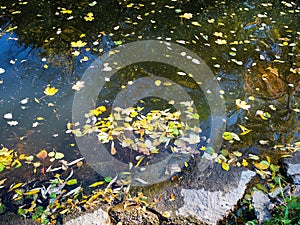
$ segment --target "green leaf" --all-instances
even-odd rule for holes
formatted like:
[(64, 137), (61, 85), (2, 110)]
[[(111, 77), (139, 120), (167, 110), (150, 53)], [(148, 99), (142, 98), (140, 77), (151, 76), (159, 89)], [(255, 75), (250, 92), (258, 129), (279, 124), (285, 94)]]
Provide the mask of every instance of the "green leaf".
[(233, 139), (232, 133), (230, 132), (224, 132), (222, 136), (224, 140), (225, 140), (229, 141)]
[(120, 40), (116, 41), (114, 41), (115, 45), (122, 45), (122, 41)]
[(2, 172), (5, 168), (5, 167), (1, 162), (0, 164), (0, 172)]
[(55, 159), (59, 160), (63, 158), (64, 158), (64, 154), (60, 152), (56, 152), (55, 155)]
[(105, 182), (107, 182), (108, 183), (112, 181), (112, 177), (106, 177), (104, 178)]

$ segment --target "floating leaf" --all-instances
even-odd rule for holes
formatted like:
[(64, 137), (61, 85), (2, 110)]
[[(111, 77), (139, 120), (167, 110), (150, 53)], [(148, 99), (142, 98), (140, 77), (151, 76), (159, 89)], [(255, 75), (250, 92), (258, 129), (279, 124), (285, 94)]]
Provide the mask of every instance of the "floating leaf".
[(220, 45), (228, 44), (227, 43), (227, 41), (223, 39), (218, 39), (214, 42)]
[(71, 14), (72, 12), (72, 10), (68, 10), (64, 8), (60, 11), (62, 14)]
[(225, 162), (222, 162), (222, 169), (226, 171), (228, 171), (230, 168), (229, 164)]
[(268, 162), (264, 160), (260, 161), (262, 162), (256, 163), (254, 165), (255, 167), (260, 170), (264, 170), (268, 169), (270, 165), (269, 162)]
[(1, 162), (0, 165), (0, 172), (2, 172), (5, 168), (5, 164), (4, 166)]
[(250, 164), (244, 159), (242, 160), (242, 164), (245, 168), (246, 167)]
[(12, 113), (6, 113), (4, 116), (5, 119), (12, 119), (13, 118)]
[(9, 126), (14, 126), (18, 125), (18, 121), (8, 121), (7, 124), (11, 125)]
[(91, 12), (87, 13), (87, 15), (83, 18), (87, 21), (93, 21), (94, 20), (94, 16), (92, 12)]
[(242, 101), (241, 99), (236, 99), (236, 103), (237, 107), (245, 110), (248, 110), (252, 107), (249, 105), (247, 105), (246, 101)]
[(239, 124), (237, 125), (241, 128), (242, 132), (242, 133), (239, 134), (241, 135), (245, 135), (250, 132), (253, 131)]
[(54, 158), (58, 160), (62, 159), (63, 157), (64, 159), (64, 154), (60, 152), (56, 152)]
[(66, 184), (69, 185), (73, 185), (77, 184), (77, 179), (71, 179), (67, 181)]
[(34, 100), (36, 103), (40, 103), (40, 100), (38, 98), (34, 98)]
[(259, 156), (251, 154), (250, 153), (248, 157), (250, 157), (248, 158), (254, 160), (258, 160), (261, 158)]
[(94, 183), (90, 185), (88, 186), (90, 187), (96, 187), (101, 185), (105, 183), (104, 181), (99, 181)]
[(44, 91), (44, 94), (49, 95), (47, 96), (52, 96), (56, 94), (58, 91), (59, 90), (54, 87), (47, 86)]
[(34, 189), (33, 189), (29, 191), (24, 193), (24, 195), (32, 195), (36, 194), (40, 192), (40, 188), (36, 188)]
[(94, 6), (97, 4), (97, 1), (93, 1), (92, 3), (89, 3), (89, 6), (93, 7)]
[(104, 178), (105, 182), (107, 182), (108, 183), (112, 181), (112, 177), (106, 177)]
[(24, 184), (20, 182), (21, 183), (18, 183), (14, 185), (11, 187), (10, 188), (8, 191), (9, 192), (13, 190), (18, 188)]
[(50, 157), (54, 157), (55, 156), (55, 152), (53, 151), (52, 151), (48, 153), (49, 158)]
[(71, 42), (71, 47), (79, 47), (77, 48), (83, 47), (88, 44), (85, 42), (83, 42), (80, 40), (76, 42)]
[(21, 100), (20, 103), (20, 104), (24, 104), (23, 105), (28, 103), (29, 98), (25, 98)]
[(42, 160), (44, 160), (47, 156), (47, 151), (44, 149), (40, 151), (36, 156), (38, 158)]
[(184, 13), (185, 14), (178, 16), (181, 18), (190, 19), (194, 16), (193, 15), (192, 13)]
[(222, 136), (224, 140), (226, 140), (230, 141), (235, 140), (240, 141), (240, 139), (238, 135), (232, 132), (224, 132)]
[(193, 25), (197, 26), (201, 26), (201, 24), (195, 21), (193, 21), (192, 24)]

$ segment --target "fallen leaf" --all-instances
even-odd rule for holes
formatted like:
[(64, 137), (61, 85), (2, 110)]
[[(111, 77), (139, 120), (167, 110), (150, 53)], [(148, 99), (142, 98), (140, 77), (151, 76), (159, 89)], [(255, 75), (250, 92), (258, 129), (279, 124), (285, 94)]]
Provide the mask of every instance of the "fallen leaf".
[(88, 186), (90, 187), (96, 187), (101, 185), (105, 183), (104, 181), (99, 181), (94, 183), (90, 185)]
[(267, 160), (262, 160), (261, 162), (257, 163), (254, 164), (255, 167), (260, 170), (264, 170), (268, 169), (270, 165), (269, 162), (265, 161)]
[(51, 96), (55, 95), (58, 91), (59, 90), (54, 87), (47, 86), (44, 91), (44, 94), (48, 95), (46, 96)]
[(44, 148), (43, 150), (42, 150), (38, 153), (37, 153), (36, 157), (42, 160), (44, 160), (47, 156), (48, 153), (47, 152)]
[(226, 171), (228, 171), (230, 168), (229, 164), (225, 162), (222, 162), (222, 169)]

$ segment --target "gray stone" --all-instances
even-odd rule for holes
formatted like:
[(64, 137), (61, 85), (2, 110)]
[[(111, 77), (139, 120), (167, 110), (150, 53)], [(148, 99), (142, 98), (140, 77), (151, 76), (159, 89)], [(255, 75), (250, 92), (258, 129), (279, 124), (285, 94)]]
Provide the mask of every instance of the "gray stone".
[(84, 215), (78, 217), (74, 219), (69, 220), (63, 224), (67, 225), (108, 225), (110, 224), (110, 220), (107, 211), (106, 213), (103, 209), (99, 208), (92, 213), (88, 213)]
[(261, 223), (272, 218), (272, 217), (268, 210), (269, 206), (271, 203), (269, 198), (266, 194), (261, 191), (254, 191), (252, 198), (252, 201), (256, 216), (259, 221), (259, 223)]
[(292, 179), (294, 184), (295, 184), (296, 188), (294, 195), (299, 196), (300, 194), (300, 152), (298, 151), (293, 154), (292, 158), (285, 158), (283, 161), (283, 167), (286, 172), (287, 176), (288, 176)]
[(177, 215), (184, 216), (193, 216), (204, 222), (208, 224), (215, 224), (229, 213), (243, 196), (246, 188), (247, 183), (251, 180), (255, 173), (251, 171), (242, 171), (239, 182), (237, 186), (232, 186), (231, 190), (227, 192), (221, 191), (223, 190), (210, 191), (204, 188), (198, 189), (182, 189), (181, 194), (184, 199), (184, 205), (177, 210)]
[[(146, 196), (155, 201), (155, 210), (160, 213), (167, 211), (171, 214), (170, 220), (176, 224), (214, 224), (226, 217), (244, 195), (247, 185), (256, 174), (256, 173), (240, 167), (230, 167), (230, 171), (224, 171), (220, 164), (199, 157), (190, 162), (189, 171), (183, 171), (184, 175), (180, 177), (178, 182), (167, 182), (152, 186), (148, 189), (144, 189), (143, 192)], [(176, 197), (171, 202), (170, 199), (171, 194)]]

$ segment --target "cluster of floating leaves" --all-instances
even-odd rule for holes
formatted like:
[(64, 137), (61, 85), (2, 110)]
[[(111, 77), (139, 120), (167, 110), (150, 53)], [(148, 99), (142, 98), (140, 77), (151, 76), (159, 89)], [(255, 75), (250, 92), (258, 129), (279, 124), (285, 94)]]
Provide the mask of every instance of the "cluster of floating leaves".
[[(102, 181), (98, 181), (88, 186), (91, 188), (95, 188), (102, 185), (107, 184), (105, 189), (95, 190), (90, 195), (86, 195), (83, 193), (83, 189), (76, 178), (72, 178), (73, 174), (73, 166), (81, 167), (83, 158), (80, 158), (70, 162), (63, 160), (65, 154), (55, 151), (47, 152), (44, 148), (35, 155), (27, 156), (23, 154), (19, 155), (13, 150), (11, 150), (4, 147), (0, 151), (0, 174), (4, 169), (21, 168), (21, 161), (34, 166), (34, 170), (35, 174), (40, 167), (39, 173), (43, 173), (46, 177), (46, 173), (58, 172), (53, 178), (48, 180), (38, 187), (32, 189), (30, 183), (22, 182), (14, 183), (9, 186), (5, 185), (7, 178), (0, 180), (0, 188), (6, 188), (8, 195), (10, 192), (12, 204), (21, 205), (18, 210), (19, 214), (26, 217), (30, 217), (38, 222), (46, 225), (51, 224), (57, 224), (58, 220), (62, 215), (75, 210), (80, 211), (95, 207), (95, 202), (109, 204), (119, 195), (120, 191), (119, 189), (112, 189), (112, 184), (116, 182), (116, 178), (106, 177)], [(137, 196), (137, 197), (126, 199), (128, 201), (145, 202), (145, 197)], [(52, 163), (46, 170), (45, 167), (46, 161), (53, 163), (54, 161), (58, 161), (61, 166), (54, 168)], [(66, 178), (62, 178), (66, 172), (65, 172), (68, 168), (70, 172)], [(0, 202), (0, 209), (3, 209), (4, 205)]]
[(24, 161), (28, 163), (32, 162), (33, 158), (32, 156), (27, 156), (24, 154), (19, 155), (15, 150), (2, 147), (2, 149), (0, 151), (0, 172), (1, 172), (6, 169), (17, 168), (21, 167), (22, 165), (21, 161)]
[[(278, 162), (274, 163), (271, 163), (271, 157), (267, 155), (262, 157), (251, 153), (246, 155), (239, 151), (231, 151), (226, 149), (222, 149), (218, 154), (211, 148), (202, 147), (201, 150), (205, 151), (203, 157), (207, 159), (212, 160), (221, 164), (223, 170), (228, 171), (231, 166), (238, 167), (242, 166), (253, 170), (263, 179), (270, 177), (273, 179), (279, 170)], [(285, 146), (286, 145), (276, 145), (273, 147), (274, 151), (280, 150), (280, 158), (291, 157), (291, 153), (295, 152), (300, 150), (300, 142), (295, 142), (294, 144)], [(241, 130), (239, 134), (232, 132), (225, 131), (222, 136), (225, 141), (229, 141), (231, 144), (235, 141), (241, 141), (240, 137), (245, 135), (253, 131), (239, 124), (238, 125)], [(267, 140), (261, 140), (258, 142), (262, 145), (266, 145), (270, 142)]]
[[(117, 107), (113, 108), (112, 113), (107, 116), (103, 116), (107, 110), (105, 106), (100, 106), (95, 109), (91, 110), (85, 115), (87, 119), (85, 124), (82, 129), (75, 127), (79, 124), (69, 124), (68, 129), (72, 129), (72, 133), (79, 137), (92, 133), (96, 133), (99, 141), (102, 143), (111, 143), (111, 154), (113, 155), (117, 153), (114, 142), (116, 141), (124, 148), (130, 148), (144, 155), (157, 154), (160, 149), (165, 149), (169, 148), (172, 152), (188, 154), (197, 154), (196, 147), (200, 140), (201, 129), (197, 125), (191, 126), (189, 125), (191, 121), (196, 121), (199, 119), (199, 115), (194, 111), (193, 102), (182, 102), (181, 105), (185, 108), (184, 112), (178, 111), (172, 112), (171, 109), (161, 110), (152, 110), (144, 115), (143, 114), (144, 107), (131, 107), (124, 109)], [(182, 121), (183, 115), (188, 121)]]

